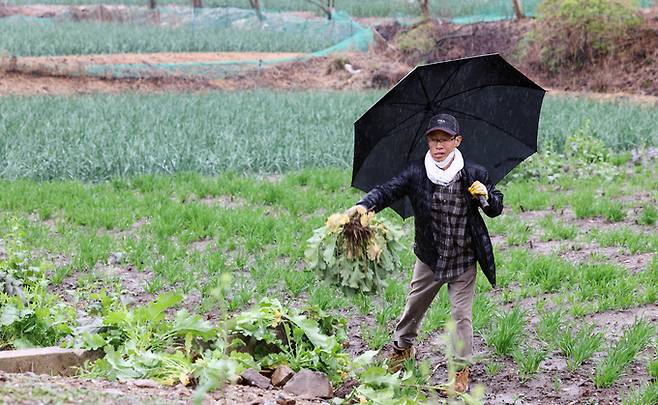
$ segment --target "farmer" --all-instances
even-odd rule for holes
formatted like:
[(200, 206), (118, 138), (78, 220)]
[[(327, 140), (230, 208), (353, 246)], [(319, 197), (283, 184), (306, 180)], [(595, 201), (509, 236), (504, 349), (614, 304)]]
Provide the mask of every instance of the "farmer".
[(499, 216), (503, 208), (503, 196), (490, 181), (487, 171), (482, 166), (464, 160), (458, 148), (463, 139), (456, 118), (448, 114), (438, 114), (431, 118), (425, 134), (429, 150), (424, 159), (412, 162), (397, 176), (373, 189), (354, 206), (347, 211), (350, 216), (361, 209), (380, 211), (406, 195), (410, 200), (415, 214), (415, 235), (414, 252), (417, 258), (404, 311), (393, 333), (393, 352), (389, 359), (389, 365), (393, 371), (399, 370), (407, 359), (414, 357), (416, 351), (413, 345), (423, 318), (440, 288), (446, 283), (451, 304), (452, 317), (456, 325), (456, 332), (451, 344), (460, 368), (452, 388), (458, 392), (466, 392), (469, 384), (469, 364), (472, 354), (472, 307), (476, 282), (476, 261), (495, 287), (495, 266), (492, 246), (486, 226), (478, 210), (479, 205), (489, 217)]

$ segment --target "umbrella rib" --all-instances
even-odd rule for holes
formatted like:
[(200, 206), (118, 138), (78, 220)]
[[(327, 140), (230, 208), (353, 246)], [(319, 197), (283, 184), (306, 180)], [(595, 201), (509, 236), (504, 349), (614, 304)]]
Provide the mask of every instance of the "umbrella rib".
[(417, 103), (407, 102), (389, 102), (391, 103), (386, 103), (387, 106), (400, 105), (419, 106), (425, 106), (426, 104)]
[(415, 117), (417, 114), (426, 112), (423, 110), (419, 111), (417, 111), (413, 114), (408, 117), (402, 121), (393, 128), (392, 128), (386, 132), (389, 134), (398, 129), (404, 124), (408, 121)]
[(504, 162), (521, 162), (526, 159), (523, 157), (509, 157), (511, 158), (507, 158), (501, 162), (494, 164), (494, 167), (497, 168), (503, 165)]
[[(423, 127), (422, 123), (425, 121), (423, 119), (417, 129), (413, 139), (407, 152), (407, 154), (405, 160), (407, 162), (409, 161), (411, 154), (411, 153), (415, 147), (419, 139), (419, 135), (421, 130)], [(427, 114), (427, 111), (424, 111), (424, 114)]]
[(386, 106), (396, 106), (404, 109), (413, 111), (418, 110), (418, 108), (422, 106), (423, 108), (426, 104), (410, 103), (387, 103)]
[(434, 96), (431, 101), (433, 104), (436, 100), (436, 99), (441, 93), (445, 87), (451, 80), (461, 69), (465, 64), (464, 62), (464, 64), (460, 64), (450, 75), (447, 80), (445, 80), (441, 87)]
[[(431, 109), (432, 99), (431, 101), (428, 92), (421, 75), (418, 75), (418, 80), (420, 84), (424, 94), (425, 98), (427, 101)], [(434, 111), (432, 108), (432, 112), (434, 113)]]
[(526, 143), (518, 139), (514, 134), (490, 121), (462, 111), (453, 109), (448, 107), (443, 107), (446, 109), (453, 112), (458, 113), (470, 118), (484, 122), (495, 128), (512, 137), (513, 138), (518, 140), (525, 145), (528, 146)]
[(503, 86), (514, 87), (527, 88), (529, 87), (512, 85), (498, 84), (489, 84), (485, 85), (479, 86), (462, 91), (445, 97), (437, 101), (440, 103), (444, 101), (458, 96), (469, 92), (484, 89), (482, 88), (493, 87)]

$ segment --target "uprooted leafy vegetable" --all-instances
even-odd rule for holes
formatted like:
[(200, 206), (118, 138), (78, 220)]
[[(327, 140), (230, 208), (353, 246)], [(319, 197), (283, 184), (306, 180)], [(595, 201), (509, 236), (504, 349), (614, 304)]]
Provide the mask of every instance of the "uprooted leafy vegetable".
[(0, 258), (0, 350), (24, 348), (55, 345), (71, 333), (75, 318), (75, 310), (47, 290), (48, 284), (47, 270), (50, 264), (37, 259), (28, 251), (22, 247), (21, 239), (22, 235), (18, 226), (14, 226), (11, 231), (3, 235), (5, 255)]
[(310, 268), (320, 272), (326, 280), (342, 289), (346, 294), (357, 293), (373, 293), (386, 286), (384, 278), (399, 266), (399, 256), (402, 246), (399, 241), (401, 237), (401, 230), (383, 218), (375, 217), (374, 211), (367, 212), (360, 207), (352, 218), (346, 213), (335, 213), (328, 218), (324, 226), (315, 230), (312, 237), (308, 240), (305, 255)]
[(210, 391), (223, 382), (235, 382), (241, 372), (248, 368), (271, 368), (285, 363), (295, 370), (303, 368), (326, 372), (335, 383), (340, 380), (349, 362), (349, 356), (343, 352), (340, 341), (345, 338), (345, 321), (314, 308), (301, 311), (283, 306), (278, 300), (264, 299), (252, 308), (238, 314), (230, 320), (214, 325), (183, 309), (177, 311), (171, 320), (166, 315), (167, 311), (181, 303), (182, 296), (178, 294), (161, 294), (157, 300), (142, 307), (128, 308), (102, 293), (95, 295), (101, 303), (101, 322), (95, 329), (78, 331), (75, 345), (91, 349), (103, 349), (106, 355), (84, 369), (82, 374), (89, 377), (103, 377), (111, 379), (148, 378), (167, 385), (199, 386), (202, 391)]
[(242, 339), (255, 340), (261, 350), (254, 350), (254, 357), (262, 367), (273, 368), (281, 364), (287, 364), (294, 370), (305, 368), (325, 372), (336, 383), (342, 378), (349, 363), (349, 357), (342, 349), (341, 342), (346, 336), (344, 319), (335, 317), (316, 308), (310, 308), (303, 311), (283, 306), (277, 299), (262, 299), (258, 305), (236, 316), (230, 328), (233, 336)]

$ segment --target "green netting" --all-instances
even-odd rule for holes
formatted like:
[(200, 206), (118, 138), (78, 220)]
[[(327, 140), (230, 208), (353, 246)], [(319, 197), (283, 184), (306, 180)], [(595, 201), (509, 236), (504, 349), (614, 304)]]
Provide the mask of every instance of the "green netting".
[[(264, 12), (259, 17), (254, 10), (234, 8), (211, 8), (195, 9), (188, 7), (169, 6), (159, 7), (156, 11), (131, 7), (129, 11), (108, 11), (104, 18), (119, 20), (123, 22), (76, 21), (81, 17), (73, 9), (58, 14), (52, 18), (14, 16), (0, 20), (0, 53), (22, 56), (85, 54), (171, 52), (259, 52), (294, 53), (294, 56), (248, 60), (227, 60), (174, 63), (89, 64), (79, 65), (74, 69), (60, 69), (67, 73), (120, 78), (180, 75), (203, 75), (209, 77), (221, 77), (250, 69), (256, 69), (277, 63), (347, 51), (366, 51), (373, 40), (372, 30), (361, 25), (344, 12), (334, 12), (331, 19), (314, 15), (286, 12)], [(44, 69), (59, 70), (56, 65)]]
[[(486, 21), (494, 18), (511, 17), (513, 13), (511, 0), (429, 0), (430, 8), (433, 15), (448, 18), (463, 18), (475, 16), (482, 16)], [(335, 0), (336, 8), (356, 17), (412, 17), (420, 15), (420, 11), (417, 0)], [(318, 13), (318, 7), (308, 0), (261, 0), (262, 9), (268, 12), (280, 11), (307, 11)], [(3, 0), (9, 4), (115, 4), (147, 6), (148, 0), (11, 0)], [(229, 7), (248, 8), (249, 4), (248, 0), (202, 0), (203, 7), (213, 8), (225, 8)], [(534, 15), (537, 6), (542, 0), (521, 0), (522, 5), (527, 14)], [(160, 5), (166, 5), (173, 4), (189, 6), (192, 0), (164, 0), (156, 2)], [(657, 0), (639, 0), (643, 7), (649, 7), (658, 4)]]
[(252, 29), (255, 25), (265, 32), (281, 32), (296, 33), (307, 38), (318, 36), (330, 39), (336, 43), (326, 48), (298, 56), (277, 58), (265, 60), (247, 60), (182, 63), (91, 65), (85, 67), (84, 74), (96, 76), (115, 77), (126, 77), (202, 75), (206, 77), (223, 77), (248, 70), (259, 69), (274, 64), (349, 51), (367, 51), (373, 39), (372, 29), (363, 27), (353, 20), (347, 13), (341, 12), (333, 13), (332, 20), (291, 15), (287, 13), (264, 13), (262, 22), (252, 10), (236, 9), (204, 9), (195, 11), (169, 7), (161, 20), (166, 24), (171, 20), (181, 25), (190, 25), (200, 29), (214, 27), (231, 28), (239, 35), (240, 29)]
[[(336, 0), (336, 6), (352, 13), (344, 11), (334, 12), (331, 19), (327, 19), (312, 3), (302, 0), (261, 0), (262, 12), (260, 16), (252, 9), (243, 8), (248, 5), (248, 0), (213, 0), (203, 1), (205, 8), (195, 9), (188, 6), (189, 0), (174, 0), (177, 5), (158, 6), (156, 10), (150, 10), (145, 7), (124, 7), (109, 9), (104, 19), (112, 22), (98, 22), (88, 15), (82, 16), (74, 9), (58, 13), (54, 18), (39, 18), (15, 16), (0, 19), (0, 53), (22, 56), (110, 53), (193, 52), (292, 52), (300, 55), (263, 60), (223, 60), (208, 62), (170, 63), (146, 63), (81, 66), (77, 73), (90, 75), (112, 77), (140, 77), (178, 75), (203, 75), (209, 77), (221, 77), (251, 69), (258, 69), (277, 63), (347, 51), (366, 51), (373, 40), (373, 31), (354, 20), (351, 15), (397, 17), (402, 24), (414, 21), (419, 12), (418, 2), (410, 0)], [(432, 16), (450, 20), (454, 23), (463, 24), (506, 19), (513, 17), (512, 0), (430, 0)], [(146, 0), (104, 0), (96, 4), (117, 4), (145, 5)], [(526, 15), (533, 15), (541, 0), (526, 0), (522, 2)], [(88, 0), (39, 0), (39, 3), (89, 3)], [(33, 0), (11, 0), (12, 4), (27, 4)], [(653, 5), (653, 0), (642, 0), (643, 7)]]

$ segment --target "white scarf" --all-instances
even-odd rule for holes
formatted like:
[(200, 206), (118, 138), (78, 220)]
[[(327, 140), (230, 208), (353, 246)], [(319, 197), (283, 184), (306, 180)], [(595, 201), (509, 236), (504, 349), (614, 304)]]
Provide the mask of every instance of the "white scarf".
[[(447, 156), (443, 161), (437, 162), (433, 159), (429, 150), (425, 156), (424, 162), (428, 178), (435, 184), (443, 186), (448, 185), (459, 171), (465, 166), (461, 152), (456, 148), (452, 153)], [(441, 169), (438, 165), (445, 165), (454, 157), (454, 159), (450, 165), (446, 170)]]

